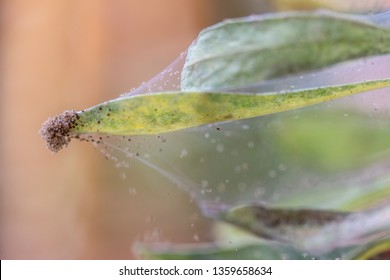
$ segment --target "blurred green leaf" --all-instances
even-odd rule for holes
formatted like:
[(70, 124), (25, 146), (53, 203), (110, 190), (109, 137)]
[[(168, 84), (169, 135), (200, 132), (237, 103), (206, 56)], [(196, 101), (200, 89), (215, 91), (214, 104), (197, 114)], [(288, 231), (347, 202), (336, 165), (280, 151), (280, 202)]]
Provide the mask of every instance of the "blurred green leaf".
[(354, 256), (352, 256), (356, 259), (366, 260), (367, 259), (390, 259), (390, 239), (383, 239), (385, 240), (381, 240), (374, 242), (368, 246), (362, 246), (361, 250)]
[(320, 68), (343, 61), (373, 55), (389, 53), (390, 30), (373, 24), (363, 17), (353, 16), (346, 14), (320, 11), (318, 12), (294, 12), (250, 17), (228, 20), (203, 30), (189, 49), (181, 80), (182, 90), (190, 91), (197, 90), (211, 90), (241, 86), (257, 83), (263, 80)]
[(134, 249), (135, 253), (139, 258), (148, 259), (175, 260), (230, 260), (235, 259), (252, 260), (308, 260), (321, 259), (326, 260), (343, 259), (347, 260), (356, 259), (364, 260), (371, 259), (388, 259), (390, 251), (390, 239), (385, 239), (376, 241), (361, 245), (348, 246), (341, 249), (337, 249), (331, 252), (319, 255), (311, 255), (304, 251), (300, 251), (293, 247), (281, 243), (268, 241), (260, 239), (242, 244), (235, 245), (234, 237), (229, 246), (220, 242), (214, 243), (189, 244), (185, 245), (163, 244), (138, 244)]
[(282, 152), (293, 157), (300, 154), (302, 161), (298, 163), (303, 165), (308, 168), (316, 168), (320, 170), (327, 171), (346, 170), (362, 166), (368, 163), (377, 155), (389, 149), (390, 130), (389, 129), (390, 123), (387, 118), (381, 117), (371, 118), (357, 110), (334, 110), (331, 115), (328, 111), (318, 110), (313, 117), (307, 117), (302, 113), (300, 121), (286, 118), (283, 122), (284, 129), (282, 133), (290, 136), (286, 137), (279, 136), (278, 140)]
[(271, 208), (258, 204), (251, 204), (238, 206), (233, 208), (217, 203), (208, 203), (202, 206), (205, 215), (237, 226), (262, 238), (283, 242), (292, 246), (301, 251), (307, 252), (316, 256), (329, 253), (340, 247), (347, 247), (348, 245), (359, 244), (363, 245), (368, 243), (380, 236), (387, 236), (390, 230), (390, 224), (388, 223), (390, 216), (390, 206), (385, 206), (358, 212), (340, 212), (327, 210), (309, 209), (293, 209)]
[(264, 243), (258, 242), (257, 243), (235, 246), (221, 246), (211, 243), (196, 245), (184, 245), (180, 246), (174, 245), (139, 246), (135, 251), (140, 258), (152, 259), (175, 260), (198, 260), (211, 259), (218, 260), (241, 259), (247, 260), (252, 259), (265, 260), (296, 259), (310, 259), (314, 258), (307, 254), (303, 254), (291, 247), (281, 244), (268, 242)]

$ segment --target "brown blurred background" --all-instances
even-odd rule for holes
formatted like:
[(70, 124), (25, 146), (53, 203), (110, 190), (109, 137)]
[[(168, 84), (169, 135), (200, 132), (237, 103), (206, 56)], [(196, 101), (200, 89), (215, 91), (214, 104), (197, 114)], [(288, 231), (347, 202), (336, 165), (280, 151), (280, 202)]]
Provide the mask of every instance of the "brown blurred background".
[[(40, 0), (0, 0), (0, 109), (1, 125), (0, 156), (0, 258), (5, 259), (112, 259), (133, 258), (132, 247), (134, 243), (154, 241), (178, 243), (191, 243), (211, 240), (211, 222), (203, 219), (196, 207), (187, 196), (156, 174), (147, 170), (143, 173), (130, 170), (131, 186), (121, 180), (120, 171), (89, 144), (74, 141), (69, 148), (56, 154), (49, 153), (38, 133), (40, 126), (48, 117), (69, 109), (80, 110), (118, 96), (154, 76), (178, 56), (192, 41), (201, 29), (224, 18), (248, 15), (279, 9), (312, 8), (320, 2), (329, 6), (335, 1), (307, 1), (302, 7), (302, 1), (286, 0), (281, 1), (241, 0), (142, 0), (80, 0), (62, 1)], [(355, 7), (351, 2), (343, 1), (344, 9)], [(373, 1), (376, 6), (387, 5), (386, 1)]]

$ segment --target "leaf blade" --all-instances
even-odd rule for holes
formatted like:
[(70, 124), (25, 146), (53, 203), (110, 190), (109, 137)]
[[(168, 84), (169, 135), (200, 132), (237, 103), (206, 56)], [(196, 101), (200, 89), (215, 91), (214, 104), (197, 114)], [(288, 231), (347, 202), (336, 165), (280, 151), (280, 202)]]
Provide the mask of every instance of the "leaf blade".
[(390, 49), (385, 42), (390, 40), (390, 30), (373, 24), (364, 18), (340, 13), (322, 12), (301, 12), (278, 14), (256, 17), (251, 17), (229, 20), (208, 28), (201, 32), (197, 39), (189, 49), (186, 62), (182, 74), (182, 90), (205, 90), (234, 87), (255, 83), (268, 79), (283, 76), (289, 74), (321, 68), (335, 63), (366, 56), (389, 53)]
[(73, 132), (78, 134), (87, 133), (101, 133), (117, 135), (146, 135), (163, 133), (218, 122), (229, 121), (260, 116), (303, 107), (362, 92), (390, 86), (390, 79), (386, 79), (336, 86), (331, 86), (306, 90), (290, 91), (282, 93), (256, 94), (245, 94), (217, 92), (181, 92), (159, 93), (119, 98), (78, 113), (80, 119)]

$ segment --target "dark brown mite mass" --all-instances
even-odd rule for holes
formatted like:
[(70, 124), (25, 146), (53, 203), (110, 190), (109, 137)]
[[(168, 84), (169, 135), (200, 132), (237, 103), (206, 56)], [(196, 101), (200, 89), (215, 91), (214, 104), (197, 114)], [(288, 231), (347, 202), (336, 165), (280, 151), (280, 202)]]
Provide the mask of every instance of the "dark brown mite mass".
[(79, 117), (75, 111), (68, 110), (61, 114), (55, 116), (51, 118), (44, 122), (41, 129), (40, 128), (40, 133), (42, 138), (46, 143), (48, 148), (53, 152), (57, 152), (68, 145), (72, 138), (71, 131), (76, 127)]

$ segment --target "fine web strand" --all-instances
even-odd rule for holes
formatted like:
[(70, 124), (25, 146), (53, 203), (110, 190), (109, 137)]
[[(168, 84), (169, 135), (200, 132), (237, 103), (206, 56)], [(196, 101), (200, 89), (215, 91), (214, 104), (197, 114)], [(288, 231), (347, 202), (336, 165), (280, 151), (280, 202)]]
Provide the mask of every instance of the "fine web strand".
[(128, 93), (124, 93), (119, 97), (127, 97), (135, 95), (146, 94), (168, 91), (178, 91), (181, 89), (180, 84), (181, 74), (186, 58), (186, 51), (184, 51), (167, 67), (157, 75), (148, 81), (142, 84), (137, 88)]
[[(173, 173), (170, 173), (165, 170), (161, 168), (157, 165), (143, 158), (142, 155), (137, 155), (133, 153), (129, 152), (129, 151), (122, 147), (121, 148), (114, 144), (112, 144), (106, 141), (102, 141), (99, 148), (103, 147), (109, 147), (113, 150), (117, 151), (124, 154), (128, 158), (131, 160), (135, 159), (139, 161), (143, 164), (159, 173), (167, 178), (176, 184), (180, 188), (187, 192), (191, 197), (195, 198), (199, 195), (195, 192), (196, 188), (191, 188), (192, 183), (188, 181), (184, 184), (184, 177), (179, 178), (178, 176), (174, 176)], [(129, 167), (124, 160), (117, 166), (127, 168)], [(114, 156), (110, 155), (111, 158), (112, 156), (115, 162), (118, 159)]]

